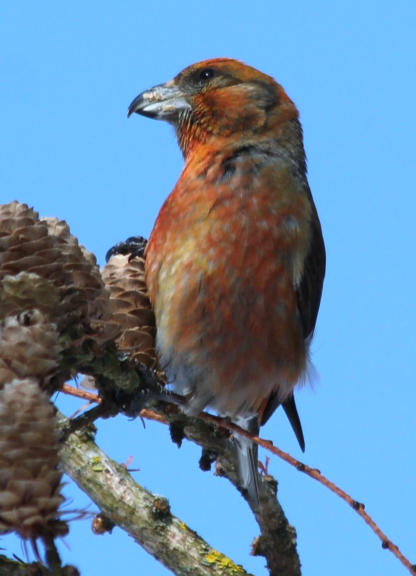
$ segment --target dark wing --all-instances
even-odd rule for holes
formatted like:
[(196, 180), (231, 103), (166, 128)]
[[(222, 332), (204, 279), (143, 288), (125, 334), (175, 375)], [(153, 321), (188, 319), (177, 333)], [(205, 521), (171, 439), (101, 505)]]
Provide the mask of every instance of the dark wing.
[[(310, 250), (305, 260), (303, 277), (297, 289), (298, 309), (305, 339), (312, 337), (319, 309), (325, 272), (326, 260), (325, 246), (324, 244), (320, 222), (314, 205), (311, 199), (314, 212), (312, 220), (311, 243)], [(301, 423), (297, 411), (293, 393), (281, 404), (284, 410), (294, 431), (302, 450), (304, 450), (305, 446)], [(266, 422), (279, 405), (279, 401), (276, 394), (272, 394), (261, 416), (260, 426), (266, 423)]]
[(303, 334), (305, 339), (312, 336), (314, 330), (319, 309), (325, 272), (326, 260), (325, 248), (320, 224), (314, 204), (314, 216), (312, 222), (312, 226), (311, 245), (310, 250), (305, 260), (304, 271), (301, 282), (297, 289), (298, 308), (303, 329)]

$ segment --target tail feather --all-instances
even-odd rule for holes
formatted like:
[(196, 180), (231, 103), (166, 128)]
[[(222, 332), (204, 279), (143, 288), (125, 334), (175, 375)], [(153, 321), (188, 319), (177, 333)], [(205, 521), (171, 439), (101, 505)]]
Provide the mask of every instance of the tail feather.
[(290, 423), (295, 434), (301, 449), (304, 453), (305, 449), (305, 444), (303, 432), (301, 422), (298, 414), (296, 405), (293, 393), (282, 403), (282, 406)]
[[(233, 439), (235, 443), (236, 449), (238, 469), (238, 477), (239, 487), (246, 492), (249, 501), (253, 507), (257, 508), (259, 504), (259, 485), (258, 462), (258, 447), (250, 439), (236, 434)], [(257, 417), (247, 419), (236, 419), (236, 424), (254, 434), (258, 434), (258, 422)]]
[[(240, 435), (235, 434), (233, 438), (236, 453), (238, 468), (238, 484), (239, 488), (246, 492), (247, 497), (252, 506), (256, 509), (259, 505), (259, 492), (260, 478), (258, 472), (258, 446), (249, 439)], [(299, 443), (301, 450), (305, 451), (305, 443), (302, 428), (293, 393), (281, 404)], [(255, 435), (259, 433), (259, 425), (257, 416), (248, 418), (237, 418), (233, 421), (242, 428)]]

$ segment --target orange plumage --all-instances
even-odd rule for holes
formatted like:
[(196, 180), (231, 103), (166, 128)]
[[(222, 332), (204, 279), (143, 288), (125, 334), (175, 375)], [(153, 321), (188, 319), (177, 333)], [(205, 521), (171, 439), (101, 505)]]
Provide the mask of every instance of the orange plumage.
[[(196, 412), (208, 405), (252, 431), (266, 421), (279, 404), (283, 405), (303, 450), (303, 436), (293, 397), (294, 386), (304, 377), (308, 363), (308, 350), (319, 307), (325, 268), (325, 253), (320, 224), (306, 178), (306, 163), (297, 109), (281, 87), (270, 77), (235, 60), (213, 59), (190, 66), (169, 82), (142, 93), (131, 104), (129, 112), (167, 120), (174, 125), (186, 164), (177, 184), (160, 211), (149, 241), (146, 256), (146, 280), (156, 319), (158, 352), (177, 389), (189, 395), (189, 410)], [(241, 437), (235, 439), (239, 452), (240, 484), (255, 505), (258, 498), (257, 460), (252, 445)]]

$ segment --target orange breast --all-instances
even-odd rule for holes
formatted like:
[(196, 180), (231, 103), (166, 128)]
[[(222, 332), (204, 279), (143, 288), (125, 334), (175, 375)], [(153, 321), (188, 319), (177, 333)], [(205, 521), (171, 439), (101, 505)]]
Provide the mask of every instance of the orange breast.
[(231, 416), (257, 412), (263, 400), (276, 390), (284, 400), (304, 371), (307, 358), (297, 309), (296, 284), (300, 279), (310, 233), (309, 224), (311, 207), (302, 187), (287, 166), (264, 162), (259, 169), (259, 158), (245, 157), (228, 171), (224, 169), (224, 159), (219, 155), (213, 158), (190, 159), (176, 187), (163, 206), (149, 241), (146, 260), (146, 278), (156, 317), (159, 352), (181, 391), (191, 393), (198, 409), (210, 402), (218, 411)]

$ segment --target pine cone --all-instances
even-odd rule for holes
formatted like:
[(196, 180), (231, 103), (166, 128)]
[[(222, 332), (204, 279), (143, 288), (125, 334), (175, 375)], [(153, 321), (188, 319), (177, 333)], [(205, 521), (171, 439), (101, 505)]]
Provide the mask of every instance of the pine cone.
[(0, 533), (15, 531), (23, 538), (34, 540), (42, 536), (57, 536), (66, 534), (68, 530), (66, 524), (59, 519), (58, 509), (64, 499), (60, 493), (62, 473), (58, 469), (58, 444), (54, 409), (46, 394), (42, 392), (34, 379), (15, 379), (0, 390)]
[(101, 271), (102, 277), (109, 291), (113, 309), (112, 314), (112, 320), (120, 326), (121, 333), (116, 342), (119, 350), (127, 353), (135, 360), (153, 369), (157, 367), (157, 358), (155, 350), (155, 335), (156, 331), (153, 311), (148, 297), (144, 274), (144, 258), (135, 255), (131, 260), (129, 255), (118, 254), (111, 257), (106, 265)]
[(20, 272), (15, 275), (5, 275), (0, 282), (0, 320), (8, 316), (13, 316), (25, 311), (36, 309), (43, 313), (46, 317), (55, 318), (59, 315), (59, 293), (57, 288), (48, 280), (36, 274), (28, 272)]
[(34, 377), (40, 381), (41, 385), (45, 388), (49, 386), (52, 378), (58, 373), (60, 346), (58, 342), (58, 334), (56, 324), (48, 320), (43, 313), (38, 310), (33, 310), (14, 316), (10, 316), (0, 321), (0, 389), (5, 384), (16, 378)]
[(87, 319), (90, 327), (85, 330), (91, 338), (102, 344), (115, 338), (119, 332), (117, 325), (110, 321), (112, 309), (108, 292), (105, 287), (95, 256), (78, 243), (77, 239), (72, 235), (66, 222), (53, 218), (42, 218), (40, 223), (46, 223), (49, 233), (55, 240), (59, 248), (64, 264), (64, 269), (73, 287), (65, 293), (63, 305), (71, 310), (72, 314), (76, 313), (84, 324)]
[(54, 239), (49, 236), (47, 225), (40, 222), (37, 213), (24, 204), (15, 202), (0, 206), (0, 279), (8, 275), (13, 276), (23, 271), (33, 273), (59, 287), (64, 281), (63, 267), (58, 247)]
[[(50, 315), (51, 320), (56, 322), (59, 332), (69, 329), (74, 339), (85, 335), (101, 344), (114, 338), (117, 333), (115, 326), (107, 321), (111, 315), (110, 303), (94, 256), (85, 250), (71, 234), (66, 223), (53, 218), (46, 218), (39, 220), (38, 214), (26, 205), (15, 202), (0, 206), (0, 303), (7, 297), (7, 306), (2, 307), (1, 317), (35, 307)], [(31, 297), (27, 294), (30, 283), (26, 283), (25, 287), (19, 291), (24, 293), (24, 297), (13, 298), (3, 293), (10, 291), (10, 278), (22, 272), (38, 275), (33, 291), (37, 293)], [(50, 302), (41, 297), (40, 278), (48, 282), (52, 287), (48, 290), (53, 294), (52, 286), (56, 292)], [(31, 299), (35, 301), (32, 306)]]

